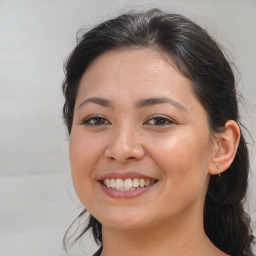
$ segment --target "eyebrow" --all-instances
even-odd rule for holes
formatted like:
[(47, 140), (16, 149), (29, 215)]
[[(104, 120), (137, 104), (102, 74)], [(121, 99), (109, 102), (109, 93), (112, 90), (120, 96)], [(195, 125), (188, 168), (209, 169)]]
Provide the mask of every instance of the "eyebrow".
[(187, 112), (187, 109), (182, 105), (178, 102), (170, 98), (166, 97), (151, 97), (153, 98), (143, 99), (139, 100), (136, 104), (137, 109), (138, 108), (141, 108), (149, 106), (151, 106), (159, 104), (170, 104), (178, 108), (183, 111)]
[(80, 104), (79, 104), (78, 108), (79, 108), (89, 103), (93, 103), (106, 107), (111, 107), (114, 105), (111, 103), (112, 102), (104, 98), (92, 97), (91, 97), (85, 100)]
[[(162, 104), (170, 104), (178, 108), (183, 111), (187, 112), (187, 109), (182, 105), (178, 102), (170, 98), (166, 97), (151, 97), (153, 98), (148, 98), (139, 100), (135, 105), (136, 108), (142, 108), (155, 105)], [(79, 104), (78, 108), (80, 108), (85, 105), (89, 103), (94, 103), (100, 105), (104, 107), (113, 107), (113, 103), (109, 100), (104, 98), (92, 97), (90, 97)]]

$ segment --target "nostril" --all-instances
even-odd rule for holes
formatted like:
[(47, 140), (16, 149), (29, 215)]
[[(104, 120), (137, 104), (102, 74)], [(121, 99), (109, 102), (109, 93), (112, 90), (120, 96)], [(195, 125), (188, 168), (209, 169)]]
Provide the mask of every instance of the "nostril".
[(144, 150), (141, 146), (141, 145), (126, 146), (122, 145), (122, 146), (115, 144), (114, 145), (112, 144), (111, 146), (107, 148), (104, 155), (107, 159), (111, 160), (115, 160), (119, 162), (124, 162), (134, 160), (138, 160), (144, 157)]
[(129, 160), (135, 159), (135, 157), (131, 156), (126, 159)]

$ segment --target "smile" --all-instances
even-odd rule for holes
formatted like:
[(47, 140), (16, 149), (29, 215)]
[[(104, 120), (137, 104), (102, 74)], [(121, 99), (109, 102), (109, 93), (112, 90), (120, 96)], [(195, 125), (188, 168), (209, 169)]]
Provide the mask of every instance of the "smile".
[(133, 178), (122, 179), (118, 178), (116, 179), (112, 178), (110, 179), (106, 179), (102, 180), (102, 184), (108, 188), (111, 188), (118, 191), (128, 191), (135, 190), (139, 188), (147, 187), (157, 182), (157, 180), (152, 180), (140, 178), (136, 178), (132, 179)]

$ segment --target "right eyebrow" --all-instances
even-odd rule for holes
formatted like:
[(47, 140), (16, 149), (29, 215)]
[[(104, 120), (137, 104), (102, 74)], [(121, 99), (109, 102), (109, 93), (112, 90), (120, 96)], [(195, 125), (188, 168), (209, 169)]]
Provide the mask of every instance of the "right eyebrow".
[(80, 108), (85, 105), (89, 103), (93, 103), (106, 107), (112, 107), (113, 105), (110, 101), (104, 98), (92, 97), (89, 98), (85, 100), (81, 103), (79, 104), (78, 108)]

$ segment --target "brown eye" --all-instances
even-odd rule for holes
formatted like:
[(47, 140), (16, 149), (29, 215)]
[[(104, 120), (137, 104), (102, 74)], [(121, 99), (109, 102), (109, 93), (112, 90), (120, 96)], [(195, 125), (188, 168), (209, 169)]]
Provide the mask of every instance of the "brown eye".
[(153, 117), (152, 117), (145, 122), (144, 124), (151, 125), (159, 126), (163, 126), (170, 125), (174, 123), (171, 119), (165, 116), (155, 116)]
[(86, 119), (82, 122), (83, 125), (87, 125), (96, 126), (107, 125), (111, 123), (108, 120), (101, 116), (93, 116), (91, 117), (90, 117)]

